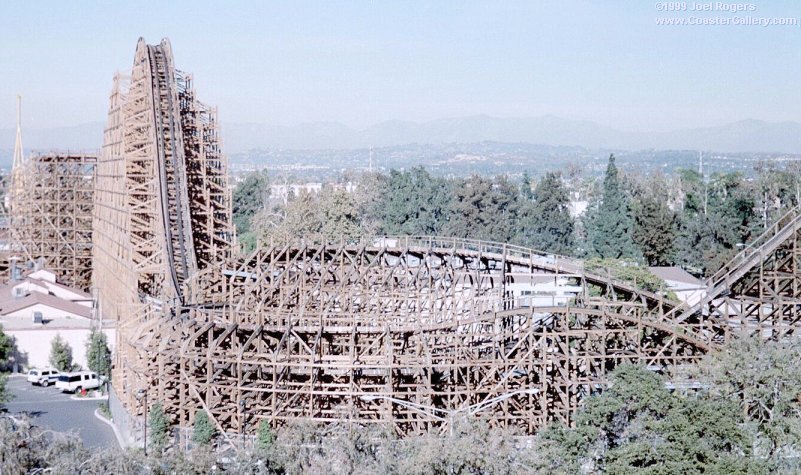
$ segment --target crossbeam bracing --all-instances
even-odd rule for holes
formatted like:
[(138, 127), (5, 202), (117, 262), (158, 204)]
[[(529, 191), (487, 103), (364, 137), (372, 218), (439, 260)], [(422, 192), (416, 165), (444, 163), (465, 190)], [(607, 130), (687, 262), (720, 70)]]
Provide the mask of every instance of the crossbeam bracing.
[(21, 264), (25, 261), (44, 259), (46, 267), (55, 273), (59, 282), (88, 292), (91, 288), (94, 193), (97, 156), (87, 154), (44, 154), (29, 157), (15, 169), (15, 178), (11, 186), (10, 237), (10, 252)]
[(99, 160), (95, 211), (94, 284), (98, 288), (99, 304), (106, 318), (118, 321), (118, 351), (115, 358), (114, 382), (121, 388), (135, 385), (135, 378), (129, 373), (142, 370), (129, 342), (160, 312), (183, 299), (183, 284), (192, 274), (229, 256), (234, 242), (226, 160), (220, 149), (215, 110), (197, 101), (189, 76), (175, 69), (170, 44), (166, 39), (157, 45), (149, 45), (141, 38), (137, 45), (131, 73), (114, 77), (103, 149)]
[[(234, 242), (225, 158), (220, 149), (216, 110), (197, 101), (192, 77), (173, 68), (170, 44), (148, 45), (140, 40), (130, 75), (115, 77), (103, 150), (98, 161), (94, 229), (95, 280), (104, 314), (120, 322), (113, 380), (127, 409), (140, 416), (146, 410), (132, 394), (146, 387), (178, 425), (189, 426), (198, 410), (207, 410), (222, 434), (254, 432), (262, 420), (277, 426), (296, 420), (386, 425), (400, 434), (442, 429), (448, 415), (511, 395), (482, 411), (494, 426), (513, 426), (530, 434), (554, 420), (570, 424), (584, 400), (605, 387), (609, 373), (619, 364), (630, 361), (671, 376), (731, 339), (748, 334), (777, 339), (796, 332), (801, 314), (800, 219), (795, 211), (779, 221), (709, 281), (707, 296), (695, 304), (681, 304), (599, 272), (588, 272), (581, 261), (505, 244), (439, 237), (397, 237), (324, 239), (302, 238), (288, 244), (268, 244), (247, 255), (233, 256)], [(508, 290), (517, 280), (545, 274), (570, 281), (584, 290), (561, 306), (534, 307)]]

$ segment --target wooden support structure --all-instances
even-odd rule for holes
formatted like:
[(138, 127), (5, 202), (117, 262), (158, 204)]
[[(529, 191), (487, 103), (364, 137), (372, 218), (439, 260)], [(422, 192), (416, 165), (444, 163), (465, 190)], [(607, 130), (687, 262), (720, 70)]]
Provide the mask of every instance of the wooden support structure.
[(92, 241), (96, 156), (83, 154), (47, 154), (30, 157), (15, 168), (11, 192), (10, 220), (11, 252), (21, 261), (44, 259), (48, 269), (55, 273), (59, 282), (88, 292), (91, 286), (92, 258)]
[(135, 415), (144, 411), (134, 396), (135, 391), (151, 386), (145, 375), (150, 371), (134, 344), (140, 336), (162, 330), (153, 327), (163, 313), (184, 301), (182, 285), (189, 276), (230, 255), (234, 241), (226, 158), (221, 154), (215, 110), (197, 101), (190, 75), (175, 70), (169, 41), (165, 40), (156, 46), (139, 39), (130, 75), (115, 75), (103, 148), (98, 163), (94, 220), (94, 285), (98, 288), (99, 305), (104, 318), (116, 321), (118, 326), (118, 343), (114, 361), (113, 381), (124, 403)]
[[(189, 427), (197, 410), (208, 410), (216, 426), (225, 434), (253, 433), (262, 420), (278, 426), (293, 420), (385, 425), (404, 435), (442, 427), (443, 415), (490, 401), (500, 401), (481, 412), (496, 426), (513, 426), (531, 434), (550, 421), (572, 422), (583, 400), (606, 386), (608, 374), (619, 364), (630, 361), (667, 374), (694, 363), (728, 339), (755, 333), (765, 338), (780, 338), (798, 329), (801, 288), (798, 212), (791, 211), (710, 280), (708, 295), (696, 305), (681, 305), (608, 276), (588, 272), (581, 262), (506, 244), (437, 237), (391, 237), (327, 240), (299, 237), (295, 243), (265, 246), (248, 255), (233, 256), (234, 241), (226, 164), (220, 149), (215, 110), (196, 101), (192, 78), (175, 70), (168, 42), (150, 46), (140, 39), (130, 75), (115, 77), (103, 151), (98, 161), (95, 193), (93, 275), (104, 317), (119, 322), (113, 380), (122, 401), (134, 415), (146, 410), (132, 394), (147, 387), (150, 401), (160, 401), (175, 424)], [(533, 307), (506, 291), (515, 279), (545, 273), (575, 280), (585, 291), (563, 307)]]

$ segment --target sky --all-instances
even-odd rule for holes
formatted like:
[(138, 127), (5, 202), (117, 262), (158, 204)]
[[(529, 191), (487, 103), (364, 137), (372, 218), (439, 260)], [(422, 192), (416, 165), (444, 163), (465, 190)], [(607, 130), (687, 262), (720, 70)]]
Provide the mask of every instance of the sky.
[(629, 131), (656, 131), (719, 125), (739, 120), (801, 121), (801, 26), (694, 25), (675, 26), (657, 25), (657, 18), (801, 18), (801, 2), (775, 0), (746, 4), (746, 12), (721, 11), (730, 3), (712, 2), (713, 12), (690, 12), (694, 2), (686, 2), (687, 11), (665, 12), (668, 2), (638, 1), (366, 1), (27, 1), (0, 1), (0, 128), (14, 127), (16, 93), (23, 95), (23, 126), (37, 128), (58, 127), (105, 120), (114, 71), (130, 70), (138, 37), (157, 44), (163, 36), (170, 38), (178, 69), (193, 73), (200, 100), (219, 107), (221, 122), (250, 122), (282, 125), (333, 120), (358, 129), (386, 120), (424, 121), (482, 114), (499, 117), (534, 117), (549, 114), (571, 119), (585, 119)]

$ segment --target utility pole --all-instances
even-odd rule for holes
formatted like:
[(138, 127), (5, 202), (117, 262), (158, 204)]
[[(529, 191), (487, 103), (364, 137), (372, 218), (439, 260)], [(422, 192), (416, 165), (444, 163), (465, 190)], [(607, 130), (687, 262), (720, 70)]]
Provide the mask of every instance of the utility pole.
[(144, 405), (144, 416), (143, 439), (143, 447), (145, 458), (147, 455), (147, 428), (148, 406), (148, 392), (147, 387), (143, 389), (139, 389), (135, 394), (137, 399), (143, 399)]
[(699, 152), (699, 174), (701, 178), (703, 185), (703, 191), (704, 195), (703, 200), (703, 210), (704, 216), (707, 216), (708, 196), (708, 189), (707, 182), (704, 175), (703, 160), (703, 152)]

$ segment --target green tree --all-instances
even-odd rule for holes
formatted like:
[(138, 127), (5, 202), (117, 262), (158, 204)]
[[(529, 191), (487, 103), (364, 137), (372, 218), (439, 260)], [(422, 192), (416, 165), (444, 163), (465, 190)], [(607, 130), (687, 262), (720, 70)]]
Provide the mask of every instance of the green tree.
[(520, 210), (519, 205), (519, 190), (504, 177), (494, 180), (484, 177), (473, 175), (467, 179), (458, 181), (453, 189), (448, 209), (449, 218), (444, 229), (444, 234), (455, 237), (504, 242), (511, 242), (519, 227)]
[(535, 446), (539, 459), (535, 465), (537, 471), (556, 473), (600, 473), (623, 474), (635, 473), (658, 474), (716, 473), (767, 473), (767, 466), (759, 460), (751, 457), (752, 440), (743, 424), (742, 414), (733, 403), (724, 400), (696, 398), (670, 392), (660, 377), (643, 368), (623, 364), (611, 374), (611, 385), (599, 395), (590, 398), (576, 416), (575, 427), (571, 428), (561, 425), (550, 426), (538, 435)]
[(213, 438), (216, 431), (206, 411), (202, 410), (196, 413), (193, 429), (192, 440), (196, 443), (203, 446), (209, 445)]
[(86, 344), (87, 348), (87, 360), (88, 368), (100, 375), (107, 377), (110, 375), (111, 365), (111, 354), (108, 346), (107, 337), (105, 333), (97, 329), (93, 329)]
[(275, 441), (275, 438), (268, 421), (263, 420), (258, 424), (257, 435), (257, 448), (262, 451), (268, 450), (272, 448)]
[(388, 235), (440, 235), (447, 218), (448, 206), (450, 195), (448, 182), (440, 178), (433, 177), (422, 167), (415, 167), (408, 171), (402, 171), (392, 170), (387, 181), (387, 185), (380, 202), (382, 227), (381, 231)]
[(170, 422), (164, 411), (160, 402), (157, 402), (151, 406), (148, 416), (149, 436), (150, 448), (157, 454), (161, 454), (167, 445)]
[(645, 266), (637, 262), (628, 260), (608, 259), (604, 259), (592, 258), (585, 261), (584, 264), (586, 270), (601, 275), (609, 275), (620, 281), (628, 282), (639, 288), (652, 292), (662, 292), (669, 298), (673, 300), (678, 300), (674, 292), (668, 290), (666, 282), (655, 275)]
[[(737, 253), (740, 247), (760, 232), (760, 221), (755, 213), (756, 203), (754, 190), (739, 173), (712, 174), (708, 183), (694, 184), (685, 193), (685, 206), (682, 214), (679, 235), (675, 246), (677, 263), (710, 275)], [(694, 197), (695, 190), (702, 186), (700, 198)], [(689, 177), (698, 176), (687, 172)]]
[(49, 361), (52, 367), (62, 372), (66, 372), (71, 370), (73, 365), (72, 360), (72, 349), (68, 343), (58, 334), (51, 340), (51, 349), (49, 357)]
[(14, 338), (8, 335), (3, 332), (3, 327), (0, 323), (0, 365), (4, 365), (8, 364), (9, 360), (13, 353), (15, 346)]
[(574, 223), (570, 213), (569, 206), (570, 202), (568, 193), (558, 173), (549, 172), (537, 185), (532, 195), (529, 189), (530, 200), (527, 200), (525, 191), (528, 186), (524, 181), (523, 192), (524, 206), (518, 240), (521, 244), (540, 250), (562, 255), (571, 255), (574, 249)]
[(671, 265), (673, 261), (674, 242), (678, 232), (678, 217), (668, 206), (666, 197), (659, 198), (655, 196), (647, 195), (634, 202), (633, 206), (634, 222), (633, 239), (639, 248), (645, 259), (646, 263), (652, 266), (662, 266)]
[(799, 473), (801, 469), (796, 457), (785, 457), (789, 453), (793, 453), (801, 444), (801, 367), (798, 363), (801, 359), (801, 340), (797, 337), (787, 337), (777, 341), (765, 341), (758, 336), (734, 340), (708, 357), (700, 367), (701, 380), (705, 382), (713, 396), (732, 401), (754, 426), (764, 449), (760, 456), (766, 456), (777, 468)]
[(329, 188), (323, 190), (318, 200), (319, 206), (321, 226), (321, 234), (330, 239), (337, 239), (341, 237), (351, 237), (363, 234), (360, 225), (360, 220), (358, 206), (356, 199), (352, 194), (340, 189), (333, 189)]
[[(3, 328), (0, 324), (0, 368), (9, 366), (10, 361), (9, 360), (15, 348), (14, 339), (3, 332)], [(0, 373), (0, 404), (10, 401), (11, 396), (10, 392), (7, 389), (7, 377), (4, 373)]]
[(610, 155), (608, 164), (603, 184), (603, 189), (601, 197), (594, 200), (588, 210), (584, 221), (587, 240), (587, 247), (586, 251), (590, 257), (611, 258), (617, 259), (626, 258), (640, 259), (641, 255), (633, 239), (634, 224), (631, 218), (629, 198), (619, 177), (614, 155)]
[(254, 216), (266, 207), (270, 192), (268, 175), (266, 170), (252, 172), (240, 183), (236, 187), (233, 194), (232, 213), (232, 219), (239, 237), (240, 242), (246, 244), (246, 247), (251, 248), (255, 245), (255, 238), (251, 232), (251, 222)]
[(357, 188), (354, 193), (358, 216), (360, 221), (359, 226), (366, 235), (378, 235), (382, 228), (382, 221), (383, 211), (382, 206), (383, 198), (388, 188), (388, 176), (377, 172), (366, 172), (359, 179)]

